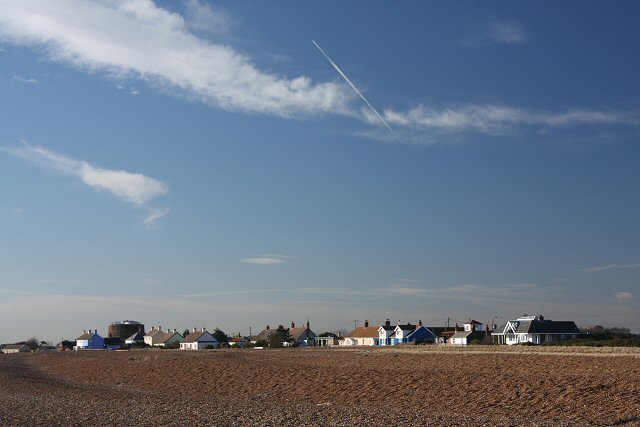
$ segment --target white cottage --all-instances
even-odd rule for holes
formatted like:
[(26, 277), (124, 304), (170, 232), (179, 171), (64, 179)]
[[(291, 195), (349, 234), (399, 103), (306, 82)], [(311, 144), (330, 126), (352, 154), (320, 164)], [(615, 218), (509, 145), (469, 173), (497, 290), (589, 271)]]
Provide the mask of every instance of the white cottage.
[(180, 344), (180, 350), (201, 350), (210, 347), (218, 348), (221, 343), (208, 332), (203, 327), (199, 332), (195, 327), (192, 332)]
[(542, 344), (546, 342), (555, 342), (577, 338), (580, 332), (574, 321), (554, 321), (545, 319), (543, 316), (528, 316), (524, 316), (507, 322), (492, 332), (492, 336), (497, 337), (499, 344), (505, 344), (510, 345), (526, 343), (538, 344)]

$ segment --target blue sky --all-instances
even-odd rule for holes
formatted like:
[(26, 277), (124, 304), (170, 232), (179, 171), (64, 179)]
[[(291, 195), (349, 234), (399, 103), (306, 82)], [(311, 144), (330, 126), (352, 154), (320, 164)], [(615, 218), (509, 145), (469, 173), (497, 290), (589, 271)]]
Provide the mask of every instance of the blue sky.
[[(580, 325), (622, 325), (640, 331), (638, 304), (640, 275), (640, 169), (637, 165), (640, 152), (640, 5), (634, 2), (493, 3), (379, 2), (181, 2), (45, 0), (0, 3), (0, 324), (0, 341), (73, 338), (86, 328), (105, 330), (110, 320), (129, 319), (178, 328), (206, 325), (232, 333), (309, 318), (315, 331), (352, 327), (355, 319), (418, 321), (441, 325), (446, 318), (487, 320), (539, 313), (553, 319), (575, 320)], [(379, 114), (374, 113), (311, 42), (316, 41)]]

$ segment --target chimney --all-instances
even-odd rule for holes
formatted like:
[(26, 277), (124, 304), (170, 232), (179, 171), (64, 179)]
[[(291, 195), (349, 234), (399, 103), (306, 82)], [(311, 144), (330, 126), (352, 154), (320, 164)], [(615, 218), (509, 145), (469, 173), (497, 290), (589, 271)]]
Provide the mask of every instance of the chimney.
[(390, 321), (390, 319), (386, 319), (385, 321), (385, 325), (386, 327), (390, 327), (391, 326)]
[(270, 328), (270, 327), (268, 324), (266, 327), (266, 330), (269, 330)]
[(456, 332), (457, 334), (458, 324), (456, 321), (454, 332)]
[(193, 333), (196, 333), (197, 332), (197, 328), (195, 326), (193, 329)]
[(83, 331), (83, 335), (87, 333), (86, 332), (85, 330), (81, 330)]
[(310, 325), (309, 320), (307, 320), (306, 325), (306, 329), (310, 329)]
[(291, 328), (295, 328), (295, 324), (292, 320), (291, 323)]
[(364, 326), (365, 328), (369, 327), (369, 323), (368, 318), (366, 321), (365, 319)]
[(422, 327), (422, 321), (420, 320), (418, 320), (417, 326), (420, 327)]
[(158, 330), (161, 330), (162, 329), (160, 324), (159, 326), (158, 324)]
[(206, 330), (205, 327), (202, 327), (201, 330), (203, 332), (207, 331)]

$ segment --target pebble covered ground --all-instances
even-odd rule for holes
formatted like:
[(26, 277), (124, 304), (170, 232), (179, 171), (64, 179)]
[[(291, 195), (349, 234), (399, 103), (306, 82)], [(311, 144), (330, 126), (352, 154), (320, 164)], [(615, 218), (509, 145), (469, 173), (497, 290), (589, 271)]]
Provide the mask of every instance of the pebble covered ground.
[(0, 355), (0, 426), (7, 426), (149, 426), (154, 425), (209, 426), (525, 426), (640, 425), (640, 352), (593, 352), (585, 351), (524, 352), (484, 349), (480, 351), (458, 351), (432, 347), (405, 349), (333, 349), (221, 350), (186, 352), (167, 350), (147, 350), (123, 352), (77, 352)]

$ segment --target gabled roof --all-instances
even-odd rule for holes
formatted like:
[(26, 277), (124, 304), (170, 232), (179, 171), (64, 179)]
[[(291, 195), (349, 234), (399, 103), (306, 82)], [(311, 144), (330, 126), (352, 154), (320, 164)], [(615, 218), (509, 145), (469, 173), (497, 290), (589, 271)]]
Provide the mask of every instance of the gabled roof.
[(560, 321), (532, 319), (519, 319), (509, 321), (503, 324), (492, 333), (493, 335), (513, 334), (512, 327), (516, 334), (579, 334), (580, 332), (574, 321)]
[(371, 326), (362, 326), (354, 329), (347, 337), (354, 338), (379, 338), (379, 327)]
[(467, 338), (471, 335), (475, 333), (474, 332), (468, 331), (461, 331), (463, 332), (458, 332), (453, 334), (451, 337), (452, 339), (459, 338)]
[(93, 336), (98, 334), (94, 332), (85, 332), (79, 337), (75, 340), (88, 340)]
[(125, 341), (140, 342), (144, 341), (144, 334), (140, 331), (139, 331), (134, 334), (126, 339)]
[(160, 329), (152, 329), (152, 330), (146, 333), (145, 336), (149, 337), (153, 337), (157, 335), (158, 334), (164, 334), (165, 332)]
[(255, 341), (268, 341), (271, 336), (275, 333), (277, 329), (273, 328), (266, 329), (265, 327), (264, 331), (263, 329), (259, 334), (254, 337), (253, 337)]
[(183, 338), (183, 337), (180, 333), (176, 332), (167, 332), (163, 335), (158, 337), (156, 342), (154, 339), (154, 342), (160, 344), (165, 343), (173, 337), (177, 335), (181, 338)]
[(218, 342), (209, 332), (205, 331), (198, 331), (190, 333), (184, 340), (185, 343), (204, 342), (213, 342), (217, 343)]
[(408, 331), (412, 332), (417, 329), (416, 325), (413, 325), (409, 323), (407, 324), (399, 324), (394, 327), (394, 331), (397, 328), (401, 329), (403, 331)]
[(30, 348), (24, 344), (7, 344), (3, 346), (2, 349), (9, 350), (18, 350), (24, 347)]
[(314, 332), (309, 329), (305, 327), (295, 327), (293, 328), (289, 328), (289, 333), (291, 337), (295, 340), (299, 340), (305, 333), (305, 332), (309, 331), (309, 336), (312, 338), (316, 336)]
[(407, 339), (411, 339), (414, 335), (418, 335), (424, 331), (425, 332), (434, 336), (434, 337), (438, 336), (430, 329), (423, 325), (423, 326), (416, 327), (416, 329), (408, 334), (406, 337)]

